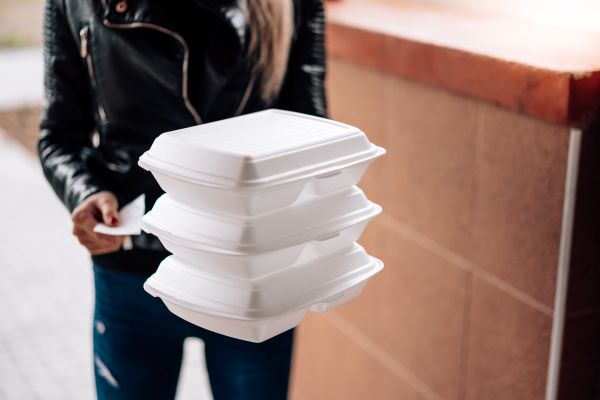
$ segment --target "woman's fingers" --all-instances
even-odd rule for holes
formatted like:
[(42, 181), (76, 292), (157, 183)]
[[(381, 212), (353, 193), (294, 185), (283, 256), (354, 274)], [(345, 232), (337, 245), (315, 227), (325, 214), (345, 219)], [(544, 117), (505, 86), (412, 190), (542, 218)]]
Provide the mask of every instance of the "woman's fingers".
[(94, 227), (99, 223), (98, 219), (107, 224), (113, 226), (118, 225), (118, 203), (116, 198), (112, 193), (106, 192), (101, 192), (91, 196), (85, 200), (73, 211), (72, 215), (73, 227), (72, 232), (77, 238), (80, 243), (92, 254), (104, 254), (116, 251), (121, 247), (124, 237), (108, 235), (94, 232)]
[(73, 233), (77, 238), (81, 244), (86, 245), (90, 244), (94, 244), (98, 246), (119, 247), (122, 243), (124, 239), (124, 236), (119, 236), (107, 235), (99, 233), (94, 232), (88, 229), (80, 227), (74, 227)]
[(119, 236), (110, 236), (107, 238), (99, 238), (94, 235), (90, 235), (84, 232), (79, 236), (77, 236), (78, 240), (90, 253), (95, 255), (108, 253), (116, 251), (121, 247), (123, 241), (123, 237)]
[(102, 196), (96, 201), (96, 205), (100, 212), (102, 217), (103, 222), (107, 225), (111, 226), (115, 226), (119, 224), (118, 211), (118, 203), (115, 196)]
[(94, 255), (98, 255), (110, 253), (117, 251), (121, 247), (123, 239), (116, 236), (113, 240), (109, 241), (101, 241), (103, 242), (96, 241), (88, 243), (86, 247), (90, 253)]
[(80, 241), (84, 240), (88, 242), (96, 243), (100, 245), (104, 244), (107, 245), (121, 244), (124, 239), (124, 236), (114, 236), (102, 234), (87, 230), (79, 228), (74, 228), (73, 233)]
[(73, 220), (73, 234), (77, 235), (77, 232), (81, 233), (83, 232), (92, 233), (95, 226), (98, 222), (95, 219), (92, 213), (86, 210), (82, 210), (75, 214), (74, 213)]
[(104, 240), (100, 242), (96, 242), (89, 247), (88, 246), (88, 250), (91, 254), (98, 255), (102, 254), (111, 253), (117, 251), (122, 247), (123, 237), (113, 237), (109, 240)]
[(94, 235), (101, 241), (113, 243), (117, 242), (120, 243), (124, 240), (124, 236), (109, 235), (101, 233), (98, 233), (94, 232)]

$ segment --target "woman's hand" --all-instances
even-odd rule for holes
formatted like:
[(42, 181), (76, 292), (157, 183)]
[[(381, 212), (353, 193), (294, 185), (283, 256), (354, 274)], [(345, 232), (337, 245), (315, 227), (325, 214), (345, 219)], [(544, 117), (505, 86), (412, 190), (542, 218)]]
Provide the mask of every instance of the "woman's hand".
[(80, 204), (71, 214), (73, 225), (72, 233), (76, 236), (79, 242), (93, 255), (99, 255), (117, 251), (121, 246), (125, 236), (113, 236), (94, 232), (93, 230), (96, 224), (103, 222), (109, 226), (117, 226), (119, 222), (117, 198), (111, 193), (107, 191), (103, 191), (95, 194), (89, 197)]

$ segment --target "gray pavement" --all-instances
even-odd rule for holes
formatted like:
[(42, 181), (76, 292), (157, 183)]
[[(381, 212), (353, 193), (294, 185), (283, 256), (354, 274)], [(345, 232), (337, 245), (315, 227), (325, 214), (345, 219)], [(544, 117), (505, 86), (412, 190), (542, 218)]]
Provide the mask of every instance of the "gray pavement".
[[(70, 234), (70, 217), (46, 182), (36, 159), (0, 130), (0, 400), (14, 400), (42, 399), (81, 400), (94, 399), (91, 345), (92, 301), (93, 292), (90, 260), (85, 251)], [(202, 353), (202, 343), (196, 339), (187, 341), (178, 395), (179, 399), (211, 399)], [(6, 67), (0, 54), (0, 74)]]
[(41, 48), (26, 48), (24, 49), (13, 49), (0, 51), (0, 110), (13, 109), (18, 107), (33, 106), (41, 104), (43, 93), (43, 60)]

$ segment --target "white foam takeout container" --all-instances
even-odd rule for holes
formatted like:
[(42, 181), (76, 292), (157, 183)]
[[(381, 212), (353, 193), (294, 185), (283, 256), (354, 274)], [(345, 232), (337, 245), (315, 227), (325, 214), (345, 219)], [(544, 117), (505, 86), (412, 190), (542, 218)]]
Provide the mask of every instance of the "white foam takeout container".
[(191, 323), (221, 334), (253, 342), (261, 342), (298, 325), (309, 310), (324, 312), (357, 296), (371, 277), (383, 268), (382, 262), (368, 255), (360, 245), (354, 244), (329, 255), (304, 264), (291, 267), (260, 279), (243, 279), (214, 275), (203, 270), (202, 266), (188, 263), (172, 255), (165, 259), (154, 274), (145, 282), (144, 289), (152, 295), (161, 298), (170, 311)]
[(351, 244), (359, 238), (369, 221), (381, 212), (381, 207), (369, 201), (359, 188), (352, 187), (345, 190), (321, 196), (304, 195), (289, 207), (251, 217), (217, 214), (199, 210), (177, 201), (166, 194), (157, 200), (152, 210), (143, 217), (141, 229), (157, 236), (168, 250), (183, 260), (203, 266), (209, 271), (245, 278), (256, 278), (301, 261), (316, 258)]
[(370, 163), (376, 158), (384, 154), (385, 150), (370, 143), (366, 135), (357, 128), (339, 122), (307, 115), (279, 110), (268, 110), (165, 133), (156, 138), (150, 149), (139, 158), (139, 165), (152, 173), (163, 190), (181, 202), (218, 212), (250, 216), (285, 207), (293, 203), (303, 191), (319, 195), (347, 188), (358, 183)]

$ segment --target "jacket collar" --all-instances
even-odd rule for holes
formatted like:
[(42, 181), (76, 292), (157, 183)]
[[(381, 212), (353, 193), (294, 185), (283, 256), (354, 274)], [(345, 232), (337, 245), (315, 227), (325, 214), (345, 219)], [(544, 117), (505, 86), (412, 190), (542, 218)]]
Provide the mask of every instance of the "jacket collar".
[[(159, 26), (173, 31), (177, 30), (174, 24), (165, 8), (176, 6), (176, 2), (169, 2), (158, 0), (101, 0), (103, 8), (103, 19), (113, 24), (122, 24), (147, 23)], [(234, 32), (238, 39), (241, 47), (243, 48), (246, 40), (246, 29), (247, 27), (245, 15), (246, 0), (191, 0), (196, 2), (201, 7), (221, 20)], [(117, 11), (117, 4), (122, 1), (126, 1), (127, 6), (124, 12)]]

